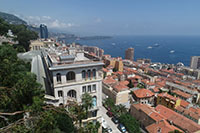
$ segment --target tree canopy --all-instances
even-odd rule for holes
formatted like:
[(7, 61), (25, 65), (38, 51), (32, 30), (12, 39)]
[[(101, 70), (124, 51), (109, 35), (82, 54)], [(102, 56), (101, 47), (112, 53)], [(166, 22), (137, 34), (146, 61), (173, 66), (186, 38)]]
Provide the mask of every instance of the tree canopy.
[(0, 46), (0, 106), (0, 132), (14, 132), (25, 133), (36, 132), (40, 133), (47, 132), (54, 133), (54, 132), (58, 133), (65, 132), (69, 133), (74, 132), (74, 128), (72, 120), (69, 116), (67, 111), (61, 107), (57, 108), (53, 106), (47, 105), (44, 102), (44, 91), (42, 91), (40, 84), (36, 82), (36, 75), (30, 72), (30, 66), (22, 60), (18, 59), (17, 55), (17, 51), (11, 46), (6, 44)]
[(17, 37), (14, 39), (20, 43), (16, 46), (23, 46), (26, 51), (28, 51), (29, 50), (30, 40), (34, 40), (38, 38), (38, 33), (35, 32), (28, 29), (26, 25), (20, 24), (22, 25), (16, 25), (10, 24), (5, 21), (1, 18), (0, 19), (0, 35), (8, 36), (7, 35), (8, 30), (10, 30), (14, 33), (13, 34), (17, 36)]

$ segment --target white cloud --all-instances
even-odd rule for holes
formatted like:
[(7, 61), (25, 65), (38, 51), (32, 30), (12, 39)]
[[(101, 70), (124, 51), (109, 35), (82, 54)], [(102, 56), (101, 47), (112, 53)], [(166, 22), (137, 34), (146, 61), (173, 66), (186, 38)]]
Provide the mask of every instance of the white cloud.
[(68, 23), (62, 22), (57, 19), (55, 19), (49, 16), (30, 16), (23, 18), (30, 24), (36, 25), (39, 26), (41, 24), (46, 24), (48, 28), (54, 28), (58, 29), (69, 28), (76, 26), (77, 26), (79, 25), (74, 25), (76, 24), (69, 22), (71, 23)]

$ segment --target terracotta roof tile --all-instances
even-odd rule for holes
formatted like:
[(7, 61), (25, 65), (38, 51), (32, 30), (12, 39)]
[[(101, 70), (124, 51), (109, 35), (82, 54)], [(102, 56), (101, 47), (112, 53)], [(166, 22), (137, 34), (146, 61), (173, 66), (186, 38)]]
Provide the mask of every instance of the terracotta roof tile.
[(103, 80), (103, 83), (109, 85), (117, 83), (118, 82), (111, 77), (107, 77), (107, 78)]
[(184, 100), (181, 100), (181, 101), (180, 105), (185, 108), (190, 104), (190, 103)]
[(124, 85), (120, 84), (115, 84), (117, 85), (113, 85), (113, 89), (117, 92), (121, 92), (122, 91), (128, 90), (128, 87)]
[(192, 95), (189, 94), (179, 90), (172, 90), (172, 92), (187, 99), (188, 97), (189, 99)]
[(200, 125), (199, 125), (186, 117), (183, 116), (168, 108), (162, 105), (158, 105), (156, 108), (156, 112), (157, 111), (162, 115), (167, 118), (167, 120), (172, 122), (173, 124), (174, 125), (180, 128), (185, 131), (191, 132), (195, 132), (200, 130)]
[(182, 132), (183, 131), (178, 128), (174, 126), (169, 124), (166, 120), (162, 120), (156, 123), (154, 123), (146, 127), (147, 131), (150, 133), (158, 133), (159, 131), (163, 133), (169, 133), (171, 131), (178, 130)]
[(121, 81), (118, 83), (126, 86), (129, 84), (129, 81), (126, 80), (125, 81)]
[(147, 89), (137, 89), (139, 90), (134, 90), (133, 93), (137, 98), (145, 98), (154, 96), (154, 93)]
[(157, 95), (160, 97), (167, 98), (174, 101), (178, 100), (178, 98), (174, 97), (171, 95), (170, 96), (167, 92), (165, 93), (161, 93)]

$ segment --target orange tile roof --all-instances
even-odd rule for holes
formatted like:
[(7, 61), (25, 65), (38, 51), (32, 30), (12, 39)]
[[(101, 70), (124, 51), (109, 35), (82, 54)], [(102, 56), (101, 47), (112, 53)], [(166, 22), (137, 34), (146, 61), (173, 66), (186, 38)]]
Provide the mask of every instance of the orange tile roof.
[(137, 98), (146, 98), (154, 96), (154, 93), (147, 89), (137, 89), (139, 90), (134, 90), (133, 93)]
[(118, 82), (111, 77), (107, 77), (107, 78), (103, 80), (103, 83), (109, 85), (117, 83)]
[(150, 133), (158, 133), (160, 129), (160, 132), (165, 133), (169, 133), (171, 131), (178, 130), (182, 132), (183, 131), (178, 128), (174, 126), (169, 124), (166, 120), (162, 120), (156, 123), (154, 123), (146, 127), (147, 131)]
[(126, 86), (129, 84), (129, 81), (126, 80), (125, 81), (121, 81), (118, 83)]
[(189, 98), (193, 95), (191, 95), (182, 91), (175, 89), (177, 90), (172, 90), (172, 92), (187, 99), (188, 98)]
[(154, 93), (156, 93), (160, 91), (159, 88), (160, 87), (155, 87), (152, 89)]
[(161, 93), (157, 95), (160, 97), (167, 98), (174, 101), (178, 100), (178, 98), (174, 97), (171, 95), (170, 96), (167, 92), (165, 93)]
[(117, 84), (113, 86), (113, 88), (116, 92), (120, 92), (123, 91), (128, 90), (128, 87), (124, 85), (120, 84)]
[(136, 75), (132, 78), (141, 79), (142, 79), (142, 77), (138, 75)]
[(157, 112), (153, 112), (148, 115), (157, 122), (161, 120), (163, 120), (167, 118), (163, 116)]
[(141, 110), (147, 114), (147, 115), (150, 114), (150, 113), (155, 111), (154, 108), (149, 106), (145, 104), (137, 103), (138, 104), (134, 104), (130, 105), (132, 106), (138, 110)]
[(105, 72), (107, 72), (109, 71), (105, 68), (103, 68), (101, 69)]
[(150, 86), (154, 86), (156, 84), (153, 82), (147, 82), (149, 83), (145, 83)]
[(145, 84), (149, 83), (150, 81), (146, 79), (142, 79), (141, 81)]
[(184, 100), (181, 100), (181, 101), (180, 105), (185, 108), (190, 104), (190, 103)]
[(158, 105), (156, 108), (156, 112), (157, 111), (162, 115), (167, 118), (167, 120), (172, 122), (173, 124), (174, 125), (185, 131), (190, 132), (195, 132), (200, 130), (200, 125), (199, 125), (186, 117), (181, 115), (170, 109), (162, 105)]
[(157, 85), (161, 87), (163, 87), (167, 84), (166, 83), (165, 81), (160, 81), (162, 82), (156, 82)]

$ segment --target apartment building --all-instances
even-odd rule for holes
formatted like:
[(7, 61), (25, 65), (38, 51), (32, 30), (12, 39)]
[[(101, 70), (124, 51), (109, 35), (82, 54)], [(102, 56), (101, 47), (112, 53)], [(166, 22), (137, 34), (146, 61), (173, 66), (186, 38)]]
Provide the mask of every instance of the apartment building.
[(99, 107), (102, 106), (102, 83), (103, 75), (101, 71), (102, 67), (103, 67), (104, 63), (102, 62), (97, 58), (85, 52), (84, 51), (71, 46), (72, 47), (50, 47), (47, 49), (43, 50), (44, 62), (45, 66), (46, 74), (49, 79), (49, 84), (50, 88), (49, 93), (50, 97), (46, 97), (47, 99), (47, 103), (52, 104), (56, 106), (62, 105), (66, 105), (69, 101), (75, 101), (78, 103), (82, 103), (81, 98), (83, 94), (87, 92), (88, 93), (92, 96), (93, 102), (94, 107), (91, 110), (91, 114), (94, 119), (100, 118)]

